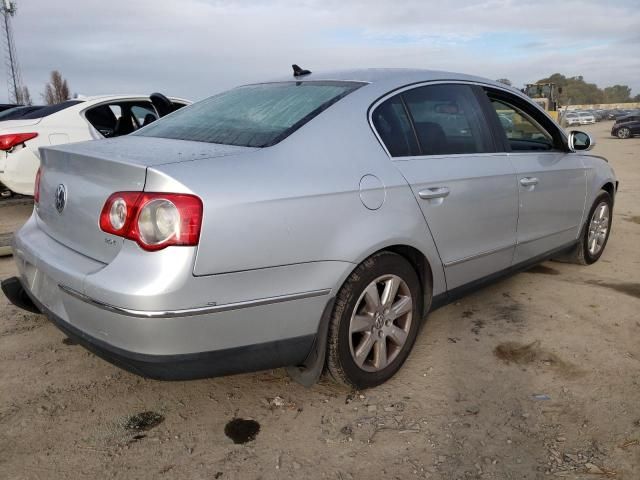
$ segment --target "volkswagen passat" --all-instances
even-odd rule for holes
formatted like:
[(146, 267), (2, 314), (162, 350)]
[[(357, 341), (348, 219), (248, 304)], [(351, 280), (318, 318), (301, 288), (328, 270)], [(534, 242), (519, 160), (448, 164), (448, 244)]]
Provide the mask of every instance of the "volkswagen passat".
[(298, 71), (295, 77), (237, 88), (184, 108), (126, 137), (42, 149), (33, 216), (15, 236), (14, 251), (20, 277), (5, 281), (2, 287), (15, 304), (45, 313), (62, 331), (102, 357), (137, 373), (158, 378), (194, 378), (283, 366), (301, 383), (312, 384), (325, 368), (339, 381), (359, 388), (377, 385), (395, 374), (409, 355), (421, 322), (430, 310), (488, 281), (556, 256), (586, 265), (601, 257), (609, 236), (617, 180), (605, 159), (585, 153), (594, 143), (586, 133), (564, 133), (544, 111), (518, 91), (492, 81), (460, 74), (411, 70), (365, 70), (321, 74)]

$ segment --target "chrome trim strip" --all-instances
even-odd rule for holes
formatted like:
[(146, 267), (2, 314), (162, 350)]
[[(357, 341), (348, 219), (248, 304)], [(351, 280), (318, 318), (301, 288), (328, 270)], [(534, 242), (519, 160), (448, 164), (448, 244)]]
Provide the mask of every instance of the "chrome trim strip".
[(454, 260), (444, 264), (445, 267), (449, 267), (472, 260), (486, 256), (503, 251), (517, 247), (513, 244), (508, 246), (500, 247), (495, 249), (470, 256), (462, 258), (463, 259)]
[(185, 309), (176, 310), (156, 311), (137, 310), (119, 307), (96, 300), (60, 283), (58, 287), (64, 292), (82, 301), (95, 306), (99, 308), (123, 315), (142, 318), (171, 318), (191, 316), (224, 312), (296, 300), (309, 298), (326, 295), (330, 293), (331, 289), (324, 289), (285, 295), (264, 298), (253, 300), (217, 305), (210, 305)]
[(545, 234), (537, 237), (531, 238), (523, 241), (519, 241), (518, 240), (517, 245), (521, 245), (529, 243), (540, 240), (545, 238), (564, 233), (571, 230), (578, 229), (578, 225), (574, 225), (574, 226), (558, 231), (551, 233)]
[(574, 226), (555, 232), (522, 241), (518, 241), (516, 244), (498, 248), (488, 251), (484, 252), (460, 259), (444, 263), (444, 267), (448, 267), (486, 256), (496, 253), (525, 244), (540, 240), (549, 237), (567, 232), (578, 228), (578, 225), (574, 225)]

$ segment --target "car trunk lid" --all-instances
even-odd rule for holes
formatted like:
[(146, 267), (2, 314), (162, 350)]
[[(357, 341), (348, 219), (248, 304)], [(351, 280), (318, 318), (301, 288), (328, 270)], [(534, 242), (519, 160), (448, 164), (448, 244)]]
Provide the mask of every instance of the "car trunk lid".
[(37, 208), (39, 226), (53, 239), (86, 256), (104, 263), (109, 263), (119, 252), (124, 242), (122, 238), (103, 232), (99, 226), (99, 216), (108, 197), (118, 191), (144, 191), (148, 167), (168, 163), (177, 163), (197, 159), (229, 155), (244, 149), (237, 147), (133, 136), (101, 141), (84, 142), (40, 149), (41, 159), (40, 198)]

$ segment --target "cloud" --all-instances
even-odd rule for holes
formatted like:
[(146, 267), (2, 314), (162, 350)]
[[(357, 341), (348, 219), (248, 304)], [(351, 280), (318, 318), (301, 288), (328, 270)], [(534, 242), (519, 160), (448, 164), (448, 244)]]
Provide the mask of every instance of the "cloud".
[(459, 1), (453, 6), (426, 0), (367, 1), (319, 0), (287, 1), (275, 0), (182, 0), (178, 2), (151, 0), (96, 2), (76, 0), (18, 0), (18, 13), (12, 22), (24, 81), (37, 99), (52, 69), (60, 69), (74, 92), (85, 94), (158, 91), (197, 100), (235, 85), (283, 75), (294, 61), (313, 70), (379, 66), (445, 69), (496, 78), (507, 77), (518, 85), (559, 72), (569, 75), (580, 75), (602, 86), (624, 82), (640, 94), (640, 57), (630, 54), (640, 48), (637, 27), (640, 23), (640, 12), (632, 2), (621, 1), (609, 6), (603, 2), (539, 0), (535, 2), (501, 0)]

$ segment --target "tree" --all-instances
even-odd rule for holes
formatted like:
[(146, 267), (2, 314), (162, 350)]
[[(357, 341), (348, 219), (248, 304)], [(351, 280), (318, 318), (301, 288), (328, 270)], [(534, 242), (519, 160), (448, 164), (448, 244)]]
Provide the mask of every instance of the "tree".
[(69, 99), (70, 97), (70, 90), (67, 83), (67, 80), (63, 78), (60, 72), (56, 70), (51, 72), (51, 81), (45, 85), (45, 92), (43, 96), (45, 102), (49, 105), (60, 103)]
[(631, 88), (626, 85), (620, 85), (616, 84), (616, 85), (604, 88), (604, 95), (606, 103), (616, 103), (631, 102)]
[(497, 79), (496, 81), (507, 85), (510, 86), (512, 86), (512, 82), (509, 79), (505, 78), (499, 78), (501, 79)]
[(562, 87), (563, 90), (559, 97), (560, 105), (583, 104), (594, 104), (603, 103), (604, 97), (604, 93), (596, 84), (585, 82), (583, 76), (567, 77), (559, 73), (555, 73), (547, 78), (538, 80), (538, 83), (555, 83), (557, 87)]
[(27, 86), (23, 86), (18, 92), (18, 95), (16, 99), (16, 103), (18, 104), (27, 105), (32, 105), (32, 99), (31, 99), (29, 90)]

